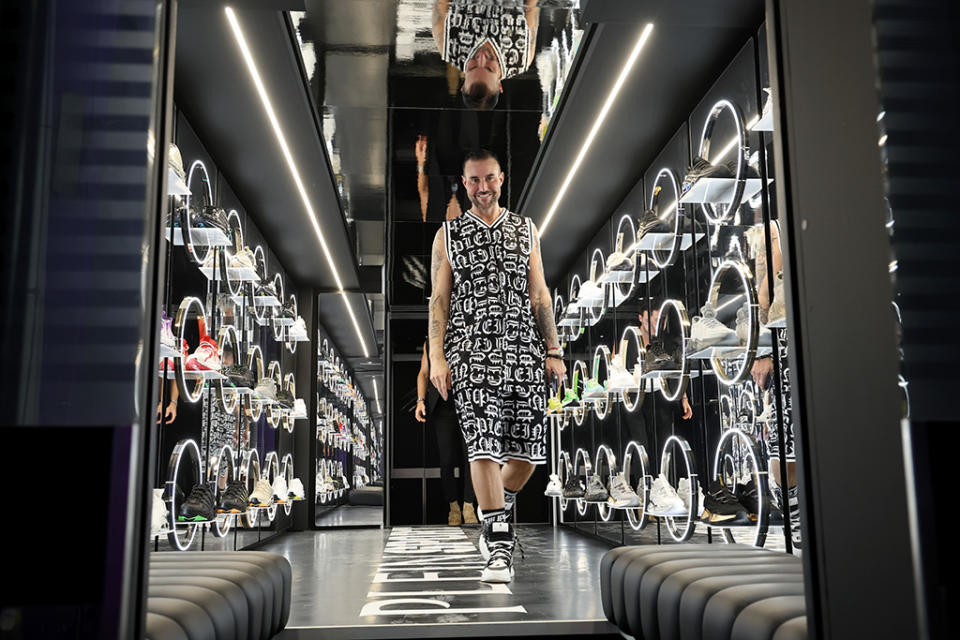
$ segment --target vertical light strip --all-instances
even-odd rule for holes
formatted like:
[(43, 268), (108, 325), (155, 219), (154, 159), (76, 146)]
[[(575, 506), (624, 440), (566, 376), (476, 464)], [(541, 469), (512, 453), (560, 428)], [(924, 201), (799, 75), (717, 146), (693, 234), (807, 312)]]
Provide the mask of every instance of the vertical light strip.
[(343, 301), (354, 327), (365, 357), (370, 357), (364, 340), (358, 323), (344, 289), (343, 284), (322, 231), (314, 209), (307, 194), (306, 190), (260, 75), (235, 14), (232, 8), (228, 6), (224, 10), (229, 23), (274, 132), (298, 192), (302, 200), (309, 221), (318, 239), (339, 291), (343, 296)]
[(382, 410), (380, 406), (379, 396), (377, 382), (374, 376), (373, 381), (375, 399), (377, 407), (378, 413), (382, 413)]
[(648, 39), (653, 29), (653, 23), (647, 23), (641, 33), (630, 55), (606, 100), (566, 177), (551, 207), (539, 228), (539, 236), (542, 237), (548, 225), (559, 206), (563, 197), (592, 143), (608, 112), (612, 106), (627, 77), (630, 73), (640, 53)]

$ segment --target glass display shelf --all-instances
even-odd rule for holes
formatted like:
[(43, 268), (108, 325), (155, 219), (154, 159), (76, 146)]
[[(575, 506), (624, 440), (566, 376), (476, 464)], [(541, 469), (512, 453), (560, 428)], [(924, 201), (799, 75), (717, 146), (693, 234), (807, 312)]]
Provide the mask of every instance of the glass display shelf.
[[(222, 230), (215, 228), (194, 228), (189, 233), (195, 246), (220, 247), (232, 246), (232, 242), (228, 236)], [(182, 246), (185, 244), (182, 229), (181, 227), (173, 227), (173, 241), (175, 246)], [(166, 226), (165, 233), (166, 240), (169, 241), (171, 236), (171, 229)]]
[[(271, 295), (266, 296), (253, 296), (253, 303), (255, 306), (264, 308), (271, 307), (280, 307), (282, 304), (279, 299)], [(231, 298), (235, 304), (242, 305), (247, 296), (241, 294), (239, 295), (231, 296)]]
[[(735, 190), (737, 181), (735, 178), (699, 178), (680, 199), (681, 203), (687, 204), (696, 203), (725, 204), (729, 202)], [(755, 196), (762, 189), (762, 180), (758, 178), (746, 178), (741, 203), (746, 202)]]
[[(227, 378), (217, 371), (184, 371), (184, 379), (189, 381), (208, 380), (222, 380)], [(165, 373), (165, 377), (168, 379), (175, 379), (175, 372), (173, 368), (168, 368)], [(164, 373), (162, 369), (160, 373)]]
[[(637, 251), (650, 251), (654, 250), (665, 251), (669, 251), (672, 247), (675, 237), (674, 233), (647, 233), (641, 239), (637, 245)], [(680, 251), (687, 251), (695, 242), (699, 242), (706, 237), (706, 233), (695, 233), (695, 239), (690, 232), (681, 231), (681, 238)]]
[[(259, 282), (260, 279), (255, 269), (249, 268), (227, 267), (227, 273), (230, 281), (251, 282)], [(207, 266), (200, 266), (199, 269), (203, 275), (209, 279), (218, 279), (220, 270)]]
[(774, 129), (773, 109), (767, 109), (761, 116), (749, 129), (750, 131), (759, 132), (772, 132)]
[[(723, 359), (735, 360), (740, 358), (746, 353), (746, 347), (741, 345), (729, 346), (716, 345), (686, 356), (690, 359), (698, 360)], [(772, 353), (772, 347), (768, 344), (758, 346), (756, 350), (756, 357), (763, 357)]]

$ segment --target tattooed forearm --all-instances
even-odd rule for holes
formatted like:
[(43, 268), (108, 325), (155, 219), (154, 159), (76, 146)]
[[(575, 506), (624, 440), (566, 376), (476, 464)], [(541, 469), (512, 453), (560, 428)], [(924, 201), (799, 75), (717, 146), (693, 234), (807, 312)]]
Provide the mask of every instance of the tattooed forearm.
[(432, 250), (431, 269), (432, 292), (429, 308), (429, 330), (430, 352), (433, 357), (443, 354), (443, 345), (449, 314), (450, 295), (452, 284), (452, 274), (445, 253), (443, 242), (443, 230), (441, 229), (435, 237)]
[(534, 300), (533, 309), (536, 323), (543, 339), (545, 340), (547, 347), (556, 347), (560, 345), (553, 313), (551, 299), (548, 292), (543, 292)]

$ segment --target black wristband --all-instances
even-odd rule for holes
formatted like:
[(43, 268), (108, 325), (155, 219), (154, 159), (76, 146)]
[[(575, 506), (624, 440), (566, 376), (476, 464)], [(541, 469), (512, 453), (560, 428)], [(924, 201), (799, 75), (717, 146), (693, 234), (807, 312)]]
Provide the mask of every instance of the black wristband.
[(553, 354), (548, 354), (547, 353), (546, 358), (552, 358), (563, 361), (562, 360), (564, 359), (559, 355)]

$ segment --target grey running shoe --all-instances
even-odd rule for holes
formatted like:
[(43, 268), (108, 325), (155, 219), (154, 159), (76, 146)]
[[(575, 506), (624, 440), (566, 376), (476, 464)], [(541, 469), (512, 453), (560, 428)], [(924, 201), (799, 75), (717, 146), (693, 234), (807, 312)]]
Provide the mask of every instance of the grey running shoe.
[(271, 378), (262, 378), (258, 383), (255, 392), (263, 399), (271, 401), (275, 401), (276, 399), (277, 390), (275, 381)]
[(584, 489), (578, 478), (572, 475), (569, 475), (562, 491), (562, 497), (565, 499), (579, 499), (583, 498), (585, 494)]
[(593, 474), (588, 477), (585, 491), (584, 500), (591, 503), (606, 502), (609, 496), (600, 478), (597, 474)]
[(639, 496), (631, 487), (622, 473), (618, 473), (611, 476), (609, 484), (609, 496), (608, 501), (611, 506), (619, 508), (630, 508), (639, 507), (641, 503)]

